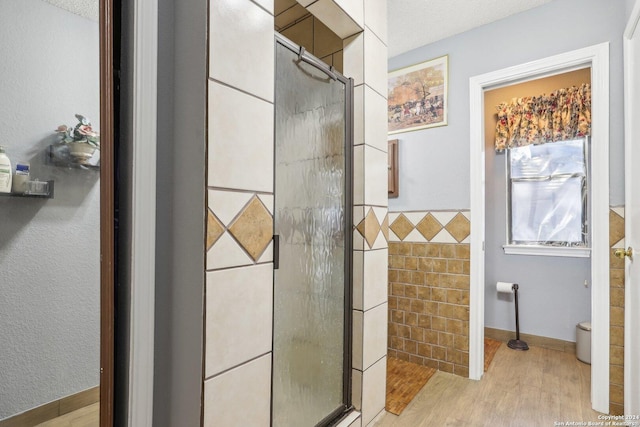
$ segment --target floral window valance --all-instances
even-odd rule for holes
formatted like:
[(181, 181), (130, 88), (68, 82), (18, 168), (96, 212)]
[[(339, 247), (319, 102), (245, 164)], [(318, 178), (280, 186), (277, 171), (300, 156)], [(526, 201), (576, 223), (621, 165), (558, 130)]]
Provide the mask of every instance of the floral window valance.
[(591, 88), (589, 84), (584, 84), (579, 87), (560, 89), (548, 95), (518, 98), (502, 103), (496, 107), (498, 111), (498, 119), (496, 127), (495, 148), (499, 151), (513, 147), (574, 139), (585, 136), (590, 135), (591, 125)]

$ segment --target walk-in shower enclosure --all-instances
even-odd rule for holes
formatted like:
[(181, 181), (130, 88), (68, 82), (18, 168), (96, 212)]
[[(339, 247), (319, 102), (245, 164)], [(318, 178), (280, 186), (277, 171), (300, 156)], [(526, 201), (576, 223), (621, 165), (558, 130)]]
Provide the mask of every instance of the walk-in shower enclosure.
[(272, 426), (277, 427), (292, 427), (325, 425), (334, 420), (350, 408), (351, 336), (352, 180), (352, 103), (353, 83), (279, 34), (276, 39), (275, 124), (275, 196), (274, 229), (275, 242), (273, 363), (272, 376)]

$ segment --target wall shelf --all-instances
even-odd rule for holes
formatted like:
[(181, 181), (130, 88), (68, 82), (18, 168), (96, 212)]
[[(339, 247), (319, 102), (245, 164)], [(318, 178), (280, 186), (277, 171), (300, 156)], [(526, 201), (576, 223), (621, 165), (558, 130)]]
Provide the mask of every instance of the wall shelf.
[(54, 180), (49, 180), (47, 181), (42, 181), (48, 183), (49, 191), (47, 194), (34, 194), (12, 193), (0, 193), (0, 197), (28, 198), (52, 199), (54, 196)]

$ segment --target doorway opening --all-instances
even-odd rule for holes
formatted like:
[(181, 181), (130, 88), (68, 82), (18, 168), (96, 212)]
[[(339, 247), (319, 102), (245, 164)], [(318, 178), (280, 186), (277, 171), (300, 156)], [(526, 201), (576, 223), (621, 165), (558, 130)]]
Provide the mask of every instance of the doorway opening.
[[(588, 67), (569, 72), (486, 90), (484, 96), (486, 168), (485, 175), (486, 222), (485, 247), (485, 343), (491, 339), (505, 342), (512, 338), (515, 325), (513, 293), (497, 292), (497, 282), (518, 283), (520, 296), (519, 316), (522, 340), (530, 345), (541, 346), (575, 354), (576, 325), (591, 320), (591, 311), (589, 239), (590, 166), (589, 151), (590, 141), (587, 137), (558, 141), (560, 134), (553, 135), (548, 129), (560, 119), (560, 110), (555, 111), (555, 120), (546, 120), (553, 116), (553, 100), (565, 93), (567, 88), (576, 88), (572, 95), (574, 109), (583, 108), (585, 120), (590, 116), (590, 103), (576, 101), (588, 96), (592, 71)], [(532, 121), (520, 124), (519, 131), (529, 130), (529, 138), (538, 142), (544, 137), (547, 142), (496, 150), (498, 107), (502, 106), (501, 114), (517, 115), (517, 106), (526, 103), (533, 109)], [(515, 140), (521, 133), (514, 127), (507, 130)], [(578, 129), (567, 124), (566, 133)], [(485, 352), (485, 371), (488, 356)], [(545, 315), (539, 315), (543, 306)], [(501, 132), (508, 129), (499, 126)]]
[(581, 49), (470, 78), (470, 130), (471, 222), (471, 256), (469, 377), (473, 379), (481, 379), (484, 368), (485, 287), (490, 286), (485, 280), (485, 247), (487, 227), (485, 210), (486, 202), (486, 155), (484, 139), (484, 102), (485, 90), (541, 78), (587, 67), (591, 67), (592, 97), (592, 140), (598, 142), (592, 146), (591, 156), (594, 160), (591, 170), (593, 183), (591, 197), (590, 216), (592, 224), (591, 235), (591, 311), (592, 333), (591, 358), (591, 401), (594, 410), (606, 413), (609, 408), (609, 350), (609, 149), (609, 81), (608, 43)]

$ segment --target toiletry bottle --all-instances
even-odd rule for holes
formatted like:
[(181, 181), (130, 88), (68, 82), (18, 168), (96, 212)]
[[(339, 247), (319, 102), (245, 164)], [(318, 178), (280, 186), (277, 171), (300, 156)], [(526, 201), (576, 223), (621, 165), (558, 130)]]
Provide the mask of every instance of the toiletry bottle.
[(26, 184), (29, 180), (30, 174), (30, 167), (29, 163), (22, 162), (18, 162), (16, 165), (15, 174), (13, 175), (12, 192), (18, 194), (22, 194), (26, 192)]
[(0, 192), (5, 193), (10, 193), (12, 185), (12, 169), (10, 160), (6, 154), (4, 146), (0, 146)]

